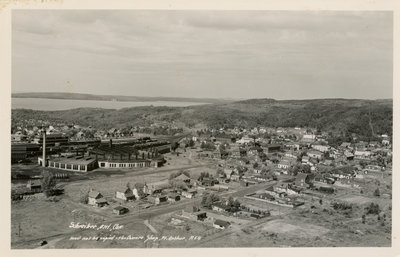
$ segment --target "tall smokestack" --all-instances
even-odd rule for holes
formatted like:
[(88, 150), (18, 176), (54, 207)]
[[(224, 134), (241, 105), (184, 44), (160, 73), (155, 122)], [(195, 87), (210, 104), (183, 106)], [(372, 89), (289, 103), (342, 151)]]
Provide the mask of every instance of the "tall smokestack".
[(45, 167), (46, 167), (46, 130), (44, 129), (42, 130), (43, 136), (43, 154), (42, 158), (43, 156), (42, 166)]

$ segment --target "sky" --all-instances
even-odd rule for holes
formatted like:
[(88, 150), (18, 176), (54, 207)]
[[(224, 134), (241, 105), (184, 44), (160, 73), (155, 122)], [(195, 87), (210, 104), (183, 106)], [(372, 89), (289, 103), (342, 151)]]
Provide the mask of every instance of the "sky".
[(180, 11), (132, 10), (12, 10), (12, 92), (63, 92), (116, 95), (243, 99), (248, 98), (301, 99), (332, 98), (381, 99), (392, 98), (393, 60), (393, 16), (391, 12), (307, 11), (206, 11), (184, 10)]

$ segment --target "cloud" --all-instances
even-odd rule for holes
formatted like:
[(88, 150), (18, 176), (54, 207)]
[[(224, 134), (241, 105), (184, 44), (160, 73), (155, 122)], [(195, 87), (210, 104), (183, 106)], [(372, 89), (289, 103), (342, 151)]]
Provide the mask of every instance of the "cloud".
[[(130, 85), (132, 94), (152, 95), (150, 89), (166, 95), (177, 96), (208, 94), (218, 86), (221, 97), (235, 97), (235, 95), (225, 96), (222, 92), (230, 92), (237, 95), (254, 94), (252, 97), (279, 91), (278, 99), (290, 94), (271, 88), (278, 84), (289, 91), (298, 84), (313, 92), (323, 92), (320, 85), (346, 84), (359, 83), (372, 90), (378, 86), (380, 79), (385, 85), (382, 94), (391, 94), (391, 84), (387, 83), (392, 71), (392, 12), (313, 12), (259, 11), (152, 11), (104, 10), (14, 10), (12, 20), (13, 72), (18, 90), (30, 91), (33, 84), (44, 91), (50, 91), (54, 83), (64, 83), (66, 76), (70, 79), (79, 78), (82, 91), (91, 92), (94, 84), (100, 93), (128, 93)], [(32, 78), (31, 66), (37, 63), (35, 70), (47, 78)], [(242, 85), (252, 86), (253, 91), (246, 91)], [(111, 90), (108, 85), (111, 81), (117, 81)], [(356, 78), (350, 73), (363, 74)], [(180, 90), (177, 84), (181, 84), (184, 89)], [(331, 81), (326, 83), (324, 76)], [(235, 91), (228, 88), (235, 87)]]

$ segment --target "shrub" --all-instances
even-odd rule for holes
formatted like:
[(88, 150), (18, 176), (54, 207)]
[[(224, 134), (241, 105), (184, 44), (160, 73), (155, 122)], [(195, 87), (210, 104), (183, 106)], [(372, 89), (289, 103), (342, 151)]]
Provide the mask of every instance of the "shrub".
[(365, 208), (367, 216), (369, 214), (374, 214), (376, 215), (380, 213), (380, 208), (378, 204), (372, 203), (369, 206), (365, 207)]

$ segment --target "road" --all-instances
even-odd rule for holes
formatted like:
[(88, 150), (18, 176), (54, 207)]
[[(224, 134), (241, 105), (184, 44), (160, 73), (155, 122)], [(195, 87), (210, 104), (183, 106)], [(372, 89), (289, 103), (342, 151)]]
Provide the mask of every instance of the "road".
[[(139, 176), (148, 175), (158, 174), (165, 173), (173, 171), (182, 171), (184, 170), (196, 168), (209, 166), (209, 164), (196, 164), (194, 165), (189, 165), (181, 166), (174, 168), (162, 169), (157, 169), (151, 170), (147, 169), (142, 171), (134, 172), (129, 172), (121, 174), (114, 174), (109, 177), (99, 178), (101, 179), (96, 179), (96, 182), (102, 182), (110, 180), (110, 177), (115, 178), (123, 177), (124, 178), (130, 178)], [(84, 179), (67, 182), (66, 185), (77, 184), (77, 185), (82, 184), (86, 184), (89, 179), (90, 181), (90, 177), (86, 178), (88, 179)]]

